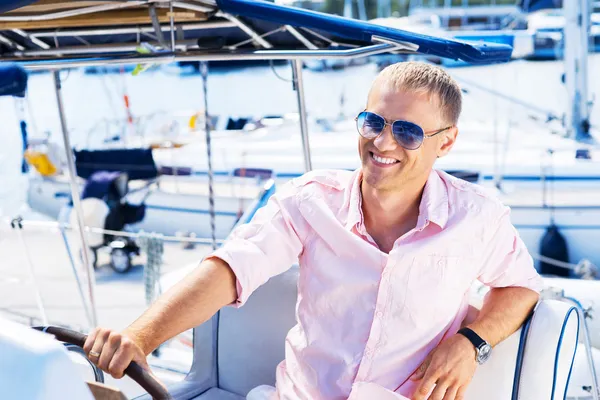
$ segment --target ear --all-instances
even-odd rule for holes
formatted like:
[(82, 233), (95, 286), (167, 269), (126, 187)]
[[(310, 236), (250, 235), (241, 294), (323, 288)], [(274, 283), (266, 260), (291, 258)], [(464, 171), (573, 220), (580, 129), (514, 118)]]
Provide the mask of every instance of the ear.
[(438, 148), (437, 157), (439, 158), (444, 156), (448, 154), (452, 148), (456, 141), (458, 133), (458, 129), (455, 125), (453, 127), (442, 133), (439, 140), (438, 144)]

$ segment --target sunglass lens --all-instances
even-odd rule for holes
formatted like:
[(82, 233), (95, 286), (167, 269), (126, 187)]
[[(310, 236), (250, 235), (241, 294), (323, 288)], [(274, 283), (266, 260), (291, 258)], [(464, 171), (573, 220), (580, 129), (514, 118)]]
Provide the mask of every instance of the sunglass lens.
[(392, 131), (394, 136), (399, 144), (403, 147), (409, 150), (414, 150), (420, 147), (423, 141), (424, 135), (423, 131), (418, 125), (405, 121), (395, 121), (392, 126)]
[(362, 112), (358, 115), (357, 122), (357, 128), (360, 134), (367, 139), (371, 139), (377, 137), (381, 133), (385, 126), (385, 120), (380, 116), (376, 114), (369, 112)]

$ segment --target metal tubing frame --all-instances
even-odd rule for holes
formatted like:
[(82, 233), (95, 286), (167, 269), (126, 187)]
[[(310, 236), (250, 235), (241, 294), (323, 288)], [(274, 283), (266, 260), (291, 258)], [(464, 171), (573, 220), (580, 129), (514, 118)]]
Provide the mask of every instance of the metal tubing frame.
[(98, 57), (91, 59), (74, 58), (61, 60), (32, 60), (33, 64), (28, 64), (21, 59), (7, 60), (5, 61), (20, 61), (25, 68), (31, 70), (52, 70), (92, 66), (148, 63), (161, 64), (179, 61), (222, 61), (245, 60), (285, 60), (308, 59), (322, 59), (326, 58), (337, 59), (349, 59), (370, 56), (396, 50), (409, 50), (398, 44), (381, 43), (353, 49), (343, 50), (260, 50), (248, 52), (230, 53), (205, 53), (182, 55), (170, 54), (158, 54), (154, 56), (145, 55), (139, 56), (114, 56)]
[[(100, 36), (112, 34), (132, 34), (137, 33), (141, 34), (146, 33), (154, 33), (155, 31), (153, 27), (136, 27), (134, 28), (97, 29), (64, 30), (56, 31), (50, 31), (30, 33), (29, 36), (33, 38), (49, 37), (53, 38), (58, 37), (87, 36)], [(207, 29), (230, 28), (238, 26), (231, 21), (212, 21), (214, 22), (209, 22), (189, 24), (181, 24), (178, 27), (184, 30), (202, 30)], [(171, 26), (161, 25), (161, 31), (169, 31)]]
[(294, 78), (294, 88), (297, 93), (298, 110), (299, 112), (303, 152), (305, 168), (305, 171), (308, 172), (312, 170), (312, 164), (310, 146), (308, 131), (307, 117), (305, 101), (305, 97), (302, 70), (302, 61), (298, 59), (292, 61), (292, 67)]
[(84, 268), (86, 272), (89, 294), (89, 300), (91, 321), (90, 322), (92, 328), (97, 326), (97, 317), (95, 305), (94, 284), (95, 286), (95, 272), (90, 261), (90, 250), (86, 236), (80, 197), (79, 190), (76, 181), (77, 177), (75, 164), (67, 128), (66, 119), (63, 103), (61, 89), (61, 83), (59, 71), (54, 71), (53, 75), (55, 86), (56, 98), (61, 125), (61, 129), (67, 160), (71, 193), (74, 205), (74, 209), (77, 214), (77, 219), (78, 229), (82, 246), (82, 252)]
[(285, 25), (286, 30), (309, 49), (312, 50), (318, 50), (318, 47), (309, 40), (297, 30), (293, 27), (290, 25)]
[[(236, 17), (224, 12), (218, 12), (216, 16), (222, 17), (230, 21), (235, 24), (243, 31), (247, 34), (259, 44), (265, 48), (270, 49), (274, 46), (266, 40)], [(184, 8), (186, 7), (185, 3), (176, 2), (175, 4), (179, 5), (180, 7)]]
[(19, 44), (11, 40), (0, 34), (0, 42), (2, 42), (10, 46), (15, 48), (20, 51), (26, 50), (25, 49), (25, 48)]
[(156, 13), (156, 8), (152, 3), (148, 8), (148, 10), (151, 21), (152, 26), (156, 37), (161, 46), (166, 49), (171, 49), (169, 50), (174, 51), (174, 45), (172, 49), (168, 46), (163, 36), (161, 26), (158, 17)]
[(49, 49), (52, 47), (51, 46), (39, 39), (31, 35), (20, 29), (13, 29), (12, 31), (17, 34), (27, 39), (31, 40), (34, 44), (43, 49)]
[[(84, 46), (73, 46), (58, 48), (54, 48), (46, 50), (41, 49), (20, 51), (16, 51), (12, 54), (19, 57), (51, 56), (56, 55), (65, 55), (98, 54), (109, 52), (114, 53), (135, 53), (140, 46), (140, 44), (130, 43), (132, 44), (108, 45)], [(177, 48), (185, 49), (197, 45), (196, 41), (191, 39), (180, 41), (175, 42), (176, 49)], [(162, 42), (144, 42), (150, 44), (151, 46), (163, 48), (170, 52), (172, 47), (165, 41)]]

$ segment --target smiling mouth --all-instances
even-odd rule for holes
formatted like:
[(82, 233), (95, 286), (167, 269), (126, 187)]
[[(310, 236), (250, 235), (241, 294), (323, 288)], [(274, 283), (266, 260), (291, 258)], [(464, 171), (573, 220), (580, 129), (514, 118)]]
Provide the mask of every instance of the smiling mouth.
[(396, 164), (400, 161), (395, 159), (379, 156), (373, 153), (374, 152), (369, 152), (371, 159), (378, 165), (387, 166), (391, 166)]

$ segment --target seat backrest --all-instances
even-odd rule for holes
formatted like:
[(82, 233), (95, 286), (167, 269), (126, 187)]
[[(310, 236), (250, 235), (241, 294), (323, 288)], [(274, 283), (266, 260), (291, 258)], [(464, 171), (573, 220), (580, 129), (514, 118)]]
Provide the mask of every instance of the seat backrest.
[[(465, 396), (466, 400), (547, 399), (563, 399), (569, 377), (577, 343), (579, 324), (577, 310), (568, 304), (557, 300), (545, 300), (540, 302), (533, 315), (524, 326), (496, 347), (490, 360), (478, 368)], [(244, 397), (252, 388), (262, 385), (274, 385), (276, 367), (284, 358), (284, 344), (287, 333), (296, 324), (295, 315), (297, 288), (298, 268), (294, 267), (283, 274), (273, 278), (255, 292), (244, 306), (238, 309), (228, 308), (221, 310), (218, 329), (218, 387)]]
[(478, 368), (465, 396), (465, 400), (545, 399), (556, 400), (565, 398), (565, 394), (570, 375), (578, 339), (579, 325), (579, 317), (576, 309), (567, 303), (556, 300), (543, 300), (538, 305), (533, 315), (518, 331), (496, 346), (489, 361)]
[(228, 307), (221, 310), (218, 331), (218, 364), (219, 388), (244, 396), (253, 388), (263, 384), (274, 385), (276, 367), (284, 358), (284, 344), (287, 333), (296, 324), (295, 311), (297, 296), (298, 267), (294, 267), (282, 274), (272, 278), (252, 294), (246, 304), (238, 309)]

